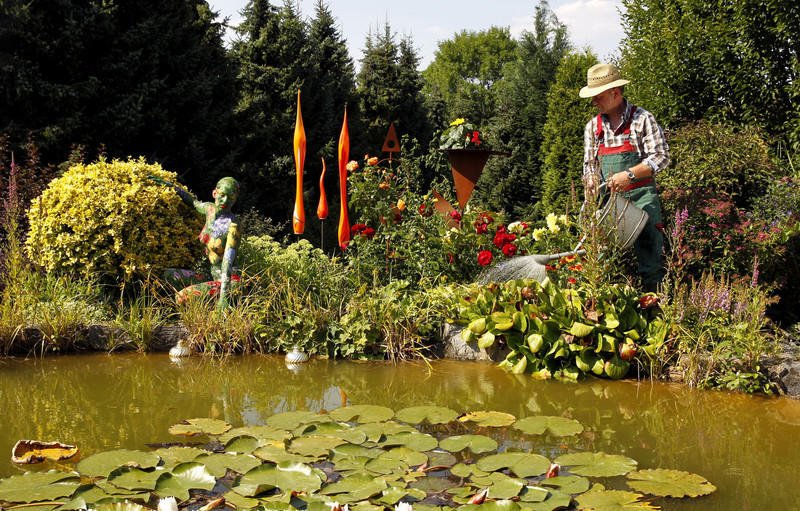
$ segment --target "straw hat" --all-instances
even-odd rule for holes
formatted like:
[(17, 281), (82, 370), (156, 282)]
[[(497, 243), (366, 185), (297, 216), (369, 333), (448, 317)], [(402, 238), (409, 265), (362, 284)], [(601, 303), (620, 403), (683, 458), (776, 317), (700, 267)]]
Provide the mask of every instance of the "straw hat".
[(587, 86), (582, 88), (579, 93), (579, 97), (586, 98), (592, 97), (609, 89), (630, 83), (630, 81), (622, 79), (617, 68), (612, 64), (601, 63), (593, 66), (587, 71)]

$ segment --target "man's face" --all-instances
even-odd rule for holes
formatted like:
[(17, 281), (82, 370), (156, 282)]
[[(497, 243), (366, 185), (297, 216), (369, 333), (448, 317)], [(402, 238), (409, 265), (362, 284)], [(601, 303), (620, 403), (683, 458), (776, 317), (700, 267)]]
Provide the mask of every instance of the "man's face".
[(622, 104), (623, 97), (619, 88), (613, 88), (596, 95), (592, 98), (592, 102), (600, 114), (607, 114), (614, 111)]

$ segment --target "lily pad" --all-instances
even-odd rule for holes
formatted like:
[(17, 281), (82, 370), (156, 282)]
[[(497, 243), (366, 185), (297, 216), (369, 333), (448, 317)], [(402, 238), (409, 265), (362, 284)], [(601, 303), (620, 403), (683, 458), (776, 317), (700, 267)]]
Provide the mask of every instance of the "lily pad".
[(114, 470), (121, 467), (132, 467), (144, 469), (153, 468), (158, 465), (161, 460), (157, 455), (136, 450), (131, 450), (122, 449), (96, 453), (82, 460), (77, 464), (76, 469), (80, 474), (89, 477), (107, 477)]
[(339, 438), (316, 436), (295, 438), (288, 447), (287, 451), (304, 456), (313, 457), (327, 457), (331, 451), (338, 446), (347, 443)]
[(427, 453), (428, 461), (428, 465), (431, 467), (443, 466), (447, 467), (451, 467), (455, 465), (458, 461), (456, 457), (451, 454), (452, 453), (436, 450)]
[(404, 462), (409, 466), (418, 466), (423, 464), (429, 460), (428, 456), (426, 454), (404, 447), (396, 447), (379, 455), (379, 458), (392, 459), (400, 460)]
[(459, 435), (448, 437), (440, 441), (439, 446), (443, 449), (452, 452), (459, 452), (467, 448), (472, 452), (477, 454), (494, 451), (498, 446), (498, 442), (491, 438), (481, 435), (475, 435), (469, 434), (467, 435)]
[(281, 412), (266, 419), (265, 423), (269, 426), (280, 429), (291, 431), (302, 425), (317, 423), (330, 422), (333, 420), (327, 415), (309, 411), (291, 411), (289, 412)]
[(566, 493), (573, 494), (579, 494), (588, 491), (591, 485), (587, 478), (579, 476), (558, 476), (550, 478), (546, 478), (539, 483), (543, 486), (556, 488)]
[(526, 506), (529, 509), (536, 511), (553, 511), (566, 509), (570, 507), (573, 499), (569, 494), (556, 490), (550, 490), (547, 498), (543, 501), (539, 502), (535, 502)]
[(627, 483), (633, 490), (658, 496), (666, 496), (679, 498), (686, 497), (696, 497), (712, 493), (717, 488), (701, 476), (683, 471), (660, 469), (649, 469), (632, 472), (626, 476), (631, 480)]
[(382, 451), (378, 449), (372, 449), (359, 445), (345, 443), (341, 445), (337, 446), (333, 449), (329, 459), (334, 462), (338, 461), (342, 459), (357, 457), (376, 458), (381, 455)]
[(220, 436), (232, 428), (231, 425), (221, 420), (209, 418), (195, 418), (183, 421), (170, 427), (169, 432), (174, 435), (179, 436), (194, 436), (203, 434), (215, 436)]
[(257, 458), (277, 464), (283, 462), (310, 463), (316, 461), (316, 458), (310, 458), (296, 454), (287, 452), (283, 447), (274, 444), (270, 444), (258, 448), (257, 450), (252, 453)]
[(156, 486), (153, 492), (160, 498), (173, 497), (180, 501), (188, 500), (190, 497), (189, 490), (185, 488), (179, 479), (170, 472), (163, 472), (160, 476), (156, 483)]
[(164, 470), (154, 469), (144, 470), (136, 468), (131, 468), (123, 467), (115, 470), (110, 473), (107, 480), (116, 487), (131, 490), (154, 490), (157, 480)]
[(387, 407), (372, 405), (355, 405), (337, 408), (328, 414), (334, 421), (364, 423), (388, 421), (394, 417), (394, 411)]
[(385, 506), (393, 506), (398, 503), (402, 499), (407, 498), (411, 498), (415, 500), (421, 500), (426, 497), (426, 493), (420, 490), (395, 487), (390, 487), (382, 492), (380, 496), (375, 500), (379, 503)]
[(108, 503), (100, 504), (93, 508), (93, 510), (98, 511), (151, 511), (150, 509), (141, 505), (133, 503), (123, 502), (125, 503)]
[(323, 422), (300, 426), (294, 430), (295, 436), (315, 436), (336, 438), (341, 439), (353, 444), (361, 444), (366, 441), (367, 436), (364, 432), (343, 423), (333, 422)]
[(255, 467), (262, 464), (261, 460), (249, 454), (215, 453), (206, 453), (198, 456), (193, 460), (204, 465), (215, 478), (223, 478), (229, 469), (242, 475)]
[(252, 453), (260, 447), (265, 442), (249, 435), (242, 435), (231, 438), (225, 445), (225, 451), (233, 453), (241, 453), (248, 454)]
[(659, 509), (658, 507), (652, 506), (650, 502), (641, 500), (643, 495), (631, 492), (616, 490), (592, 490), (576, 497), (576, 500), (581, 508), (587, 508), (599, 511), (639, 511), (643, 509)]
[(382, 458), (380, 457), (375, 459), (371, 459), (365, 464), (364, 468), (370, 473), (374, 475), (388, 476), (392, 474), (401, 475), (409, 470), (409, 466), (403, 461), (398, 459)]
[(622, 455), (609, 455), (603, 452), (581, 452), (565, 454), (558, 457), (555, 462), (567, 468), (571, 473), (589, 477), (607, 477), (624, 475), (631, 471), (636, 469), (637, 461)]
[(551, 463), (546, 457), (536, 454), (517, 452), (506, 452), (487, 456), (481, 459), (477, 463), (477, 467), (481, 470), (488, 472), (498, 471), (507, 468), (519, 477), (523, 478), (539, 476), (545, 474)]
[[(513, 478), (499, 473), (495, 473), (488, 476), (493, 480), (491, 485), (485, 485), (489, 487), (489, 494), (492, 499), (509, 499), (518, 496), (522, 489), (527, 485), (525, 479)], [(484, 486), (483, 480), (479, 479), (474, 482), (479, 486)]]
[(508, 413), (493, 411), (477, 411), (462, 415), (457, 419), (461, 422), (473, 422), (482, 427), (502, 427), (511, 425), (516, 421), (516, 417)]
[(265, 464), (257, 467), (249, 471), (240, 478), (233, 489), (238, 493), (245, 496), (255, 496), (264, 491), (279, 487), (286, 495), (294, 491), (310, 493), (316, 492), (322, 487), (323, 479), (319, 471), (307, 465), (290, 462), (282, 462), (277, 465)]
[(356, 429), (365, 433), (369, 441), (379, 442), (383, 436), (386, 436), (402, 432), (414, 432), (418, 431), (411, 426), (391, 421), (385, 422), (374, 422), (356, 425)]
[(545, 488), (537, 486), (532, 486), (528, 485), (523, 488), (519, 495), (519, 499), (521, 502), (532, 503), (537, 503), (545, 501), (550, 494), (550, 492)]
[(422, 452), (435, 449), (438, 445), (438, 441), (430, 435), (416, 432), (403, 432), (397, 434), (389, 435), (381, 444), (384, 446), (403, 446)]
[(466, 478), (474, 476), (477, 477), (485, 477), (490, 473), (479, 469), (476, 464), (471, 464), (459, 463), (452, 467), (451, 472), (454, 475), (458, 477)]
[(536, 416), (518, 420), (513, 427), (527, 434), (540, 435), (548, 431), (553, 435), (559, 437), (575, 435), (582, 432), (584, 428), (578, 421), (564, 417), (552, 416)]
[[(61, 509), (86, 509), (88, 504), (92, 504), (112, 498), (120, 494), (111, 494), (96, 484), (86, 484), (77, 488), (72, 495), (72, 500), (65, 504)], [(150, 496), (150, 492), (137, 492), (121, 490), (114, 490), (124, 492), (126, 498), (147, 500)], [(106, 486), (111, 486), (110, 484), (106, 483)]]
[(206, 450), (195, 447), (179, 446), (175, 446), (171, 447), (158, 449), (152, 452), (164, 461), (165, 467), (171, 468), (178, 464), (186, 462), (193, 461), (196, 457), (209, 452)]
[(276, 441), (281, 442), (288, 440), (291, 436), (289, 432), (285, 430), (269, 426), (250, 426), (246, 427), (233, 428), (219, 437), (218, 441), (224, 445), (235, 437), (244, 435), (270, 442)]
[(388, 483), (382, 478), (366, 474), (358, 474), (344, 478), (337, 482), (324, 487), (320, 493), (324, 495), (336, 495), (347, 494), (353, 501), (366, 500), (381, 493), (389, 487)]
[(17, 503), (26, 503), (53, 500), (69, 496), (80, 486), (79, 475), (74, 472), (63, 472), (54, 470), (46, 472), (28, 472), (0, 480), (0, 500)]
[(518, 503), (507, 500), (500, 500), (496, 501), (486, 501), (481, 504), (467, 504), (459, 507), (459, 509), (463, 509), (463, 511), (517, 511), (521, 509)]
[(395, 417), (399, 420), (411, 424), (419, 424), (426, 420), (431, 424), (444, 424), (458, 419), (458, 413), (448, 408), (436, 406), (417, 406), (402, 409), (395, 413)]
[(409, 487), (424, 491), (427, 493), (435, 493), (443, 491), (458, 485), (456, 482), (445, 478), (438, 477), (426, 476), (419, 479), (409, 484)]

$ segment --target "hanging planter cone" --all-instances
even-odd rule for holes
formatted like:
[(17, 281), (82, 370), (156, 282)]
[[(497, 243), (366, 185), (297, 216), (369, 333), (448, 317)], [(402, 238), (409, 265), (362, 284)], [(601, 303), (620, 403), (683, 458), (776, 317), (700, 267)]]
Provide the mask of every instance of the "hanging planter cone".
[(477, 149), (444, 149), (448, 154), (451, 162), (451, 166), (456, 189), (459, 206), (462, 211), (466, 205), (489, 157), (493, 155), (503, 155), (507, 156), (511, 153), (506, 152)]
[(17, 442), (12, 450), (12, 462), (19, 464), (31, 464), (43, 462), (46, 459), (57, 461), (71, 458), (75, 456), (79, 450), (76, 446), (65, 444), (58, 442), (44, 442), (33, 440), (21, 440)]

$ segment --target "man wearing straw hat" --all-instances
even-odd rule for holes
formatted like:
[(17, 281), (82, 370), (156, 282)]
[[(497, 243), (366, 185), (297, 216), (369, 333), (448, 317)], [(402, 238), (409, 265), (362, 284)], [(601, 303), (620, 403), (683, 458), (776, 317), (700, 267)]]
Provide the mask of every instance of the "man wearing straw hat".
[(655, 292), (666, 273), (663, 251), (663, 230), (661, 209), (654, 177), (670, 163), (669, 150), (664, 134), (651, 113), (630, 103), (623, 97), (624, 87), (630, 81), (622, 79), (614, 64), (601, 63), (591, 67), (587, 72), (588, 84), (578, 92), (581, 98), (591, 98), (599, 113), (588, 122), (584, 134), (584, 150), (583, 179), (587, 197), (597, 194), (597, 187), (602, 179), (613, 193), (621, 193), (629, 200), (649, 214), (648, 222), (634, 246), (639, 271), (646, 291)]

